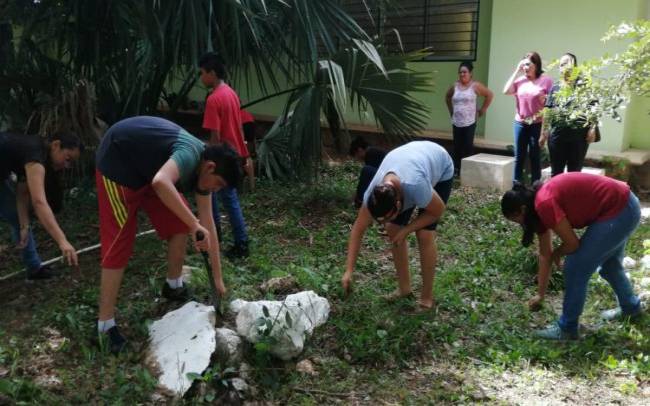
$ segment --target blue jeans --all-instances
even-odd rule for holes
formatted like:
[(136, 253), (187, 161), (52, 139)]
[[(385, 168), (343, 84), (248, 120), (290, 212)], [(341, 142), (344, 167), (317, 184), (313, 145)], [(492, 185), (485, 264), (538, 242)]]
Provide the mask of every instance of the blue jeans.
[(531, 181), (534, 182), (541, 178), (541, 163), (539, 141), (541, 133), (541, 123), (527, 124), (515, 121), (514, 126), (515, 145), (514, 146), (515, 158), (514, 181), (522, 182), (523, 170), (525, 166), (527, 156), (530, 156)]
[[(20, 237), (20, 226), (17, 211), (15, 190), (9, 180), (0, 180), (0, 218), (9, 224), (11, 229), (13, 242), (18, 242)], [(40, 268), (41, 264), (41, 259), (38, 254), (32, 232), (30, 229), (26, 247), (22, 249), (22, 259), (23, 263), (28, 270), (36, 270)]]
[(218, 199), (220, 199), (228, 214), (233, 233), (234, 243), (237, 244), (246, 243), (248, 239), (245, 223), (239, 201), (236, 188), (230, 187), (226, 187), (213, 194), (212, 192), (212, 207), (215, 224), (219, 227), (220, 225), (220, 217)]
[(631, 191), (625, 208), (616, 217), (595, 223), (589, 226), (580, 240), (579, 249), (565, 258), (564, 268), (565, 292), (563, 306), (563, 312), (558, 323), (562, 330), (573, 333), (578, 332), (578, 320), (583, 310), (586, 297), (588, 282), (593, 273), (599, 268), (600, 276), (610, 284), (616, 295), (623, 314), (636, 314), (640, 309), (640, 299), (634, 294), (632, 286), (624, 271), (622, 263), (625, 246), (629, 238), (640, 222), (640, 208), (638, 199)]

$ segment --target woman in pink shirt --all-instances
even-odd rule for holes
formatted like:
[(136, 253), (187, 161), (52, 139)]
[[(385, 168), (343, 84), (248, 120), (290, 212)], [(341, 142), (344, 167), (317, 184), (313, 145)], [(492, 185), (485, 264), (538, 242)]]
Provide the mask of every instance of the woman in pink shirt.
[[(560, 268), (560, 259), (566, 255), (563, 268), (565, 290), (562, 314), (558, 322), (535, 333), (539, 337), (558, 340), (579, 338), (579, 318), (583, 310), (589, 281), (593, 273), (599, 270), (599, 275), (608, 282), (617, 296), (619, 307), (602, 313), (602, 317), (607, 320), (624, 317), (633, 317), (642, 313), (642, 305), (625, 274), (622, 262), (627, 241), (640, 222), (640, 206), (637, 198), (627, 184), (604, 176), (575, 172), (557, 175), (543, 184), (537, 182), (530, 188), (518, 183), (512, 190), (505, 193), (501, 201), (502, 211), (505, 217), (522, 225), (524, 232), (522, 244), (527, 247), (532, 241), (534, 234), (539, 236), (538, 294), (528, 301), (531, 310), (538, 310), (544, 298), (553, 263)], [(553, 250), (551, 230), (560, 238), (561, 244)], [(574, 230), (586, 227), (586, 231), (579, 239)]]
[(504, 94), (515, 96), (516, 106), (516, 112), (514, 126), (515, 166), (513, 183), (522, 182), (522, 176), (526, 161), (526, 155), (530, 156), (531, 182), (541, 179), (541, 169), (539, 140), (542, 127), (542, 113), (547, 97), (553, 85), (552, 79), (548, 76), (543, 74), (541, 58), (537, 52), (530, 52), (519, 63), (503, 89)]

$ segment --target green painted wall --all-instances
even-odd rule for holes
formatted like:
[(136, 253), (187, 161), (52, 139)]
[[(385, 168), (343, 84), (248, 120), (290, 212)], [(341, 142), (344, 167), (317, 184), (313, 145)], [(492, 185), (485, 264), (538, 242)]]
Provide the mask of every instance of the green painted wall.
[[(458, 78), (457, 73), (459, 62), (419, 62), (410, 64), (410, 68), (419, 71), (430, 71), (435, 85), (431, 92), (414, 94), (415, 97), (431, 108), (430, 115), (426, 125), (428, 129), (451, 131), (451, 122), (444, 98), (447, 90)], [(477, 48), (477, 58), (474, 62), (474, 79), (486, 84), (488, 83), (490, 46), (490, 34), (492, 27), (492, 0), (482, 0), (480, 4), (479, 17), (479, 28)], [(477, 131), (479, 135), (484, 133), (485, 119), (480, 119)], [(479, 99), (479, 105), (483, 102)]]
[[(599, 57), (606, 53), (614, 53), (625, 47), (623, 42), (602, 43), (600, 39), (611, 24), (617, 24), (624, 20), (630, 21), (642, 17), (642, 11), (649, 0), (625, 0), (621, 1), (605, 0), (547, 0), (535, 3), (527, 0), (494, 0), (492, 13), (491, 50), (489, 61), (490, 68), (488, 84), (492, 89), (501, 90), (517, 64), (527, 51), (534, 50), (539, 52), (544, 63), (560, 57), (565, 51), (573, 52), (580, 61)], [(630, 144), (639, 145), (640, 132), (632, 129), (640, 126), (639, 122), (647, 119), (633, 103), (627, 110), (623, 124), (617, 123), (611, 120), (605, 120), (602, 130), (603, 140), (591, 148), (613, 152), (625, 150)], [(495, 99), (494, 105), (486, 119), (486, 137), (490, 139), (512, 142), (512, 123), (514, 116), (514, 98), (499, 92)], [(553, 77), (557, 78), (557, 72), (549, 72)]]
[[(629, 140), (631, 148), (645, 149), (650, 150), (650, 97), (634, 97), (629, 106), (625, 116), (625, 129), (626, 135)], [(650, 0), (639, 1), (638, 12), (639, 18), (650, 19)]]
[[(430, 129), (451, 131), (451, 125), (444, 98), (445, 93), (448, 88), (457, 78), (458, 62), (417, 62), (409, 64), (410, 68), (417, 71), (431, 72), (431, 76), (435, 85), (430, 92), (414, 94), (417, 98), (430, 107), (426, 128)], [(478, 42), (477, 47), (477, 59), (474, 63), (474, 78), (484, 83), (488, 81), (488, 64), (490, 52), (490, 34), (492, 17), (491, 13), (493, 0), (482, 0), (480, 5)], [(253, 113), (269, 115), (277, 115), (281, 113), (286, 97), (278, 97), (255, 105), (250, 109)], [(374, 118), (370, 112), (364, 112), (360, 115), (350, 105), (345, 118), (349, 123), (375, 125)], [(262, 92), (254, 86), (248, 88), (242, 83), (234, 83), (243, 103), (262, 97)], [(190, 98), (196, 100), (201, 100), (205, 99), (206, 91), (202, 85), (198, 84), (191, 93)], [(484, 119), (479, 122), (478, 134), (482, 134), (484, 130)]]
[[(575, 53), (580, 61), (599, 57), (606, 53), (614, 53), (624, 48), (624, 42), (601, 43), (600, 39), (610, 25), (642, 18), (648, 18), (650, 10), (649, 0), (546, 0), (534, 6), (531, 0), (482, 0), (480, 7), (478, 51), (474, 74), (475, 79), (487, 84), (496, 95), (486, 117), (479, 122), (478, 135), (497, 141), (513, 142), (512, 125), (514, 117), (514, 97), (501, 94), (503, 86), (517, 63), (528, 50), (537, 50), (546, 64), (567, 51)], [(606, 119), (602, 128), (603, 140), (591, 148), (612, 152), (622, 151), (629, 147), (650, 149), (650, 99), (634, 98), (625, 112), (623, 124)], [(451, 126), (443, 95), (457, 78), (458, 62), (417, 62), (409, 65), (413, 70), (429, 72), (435, 85), (430, 92), (416, 93), (416, 97), (431, 108), (426, 125), (427, 129), (449, 131)], [(250, 109), (254, 114), (277, 115), (281, 113), (286, 97), (278, 97), (256, 105)], [(242, 83), (234, 83), (243, 103), (262, 97), (262, 92), (255, 86), (248, 88)], [(350, 109), (346, 115), (347, 122), (374, 125), (374, 120), (370, 112), (359, 113)], [(194, 100), (203, 100), (207, 91), (198, 85), (191, 94)], [(550, 75), (557, 79), (557, 72), (553, 71)]]

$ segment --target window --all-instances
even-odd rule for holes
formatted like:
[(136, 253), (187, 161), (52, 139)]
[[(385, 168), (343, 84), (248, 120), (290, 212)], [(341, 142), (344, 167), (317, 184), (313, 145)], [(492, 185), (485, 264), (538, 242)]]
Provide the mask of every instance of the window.
[(384, 8), (381, 1), (373, 0), (342, 0), (343, 7), (370, 36), (382, 36), (389, 51), (398, 53), (402, 49), (407, 52), (427, 48), (434, 52), (427, 60), (441, 61), (476, 60), (479, 8), (479, 0), (404, 0), (394, 2), (395, 6)]

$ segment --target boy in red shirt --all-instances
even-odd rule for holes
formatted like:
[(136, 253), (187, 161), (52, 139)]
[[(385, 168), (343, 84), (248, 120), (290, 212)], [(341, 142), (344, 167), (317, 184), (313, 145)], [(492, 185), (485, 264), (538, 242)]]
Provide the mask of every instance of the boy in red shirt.
[[(201, 82), (212, 91), (207, 99), (203, 122), (203, 127), (210, 131), (210, 137), (209, 144), (214, 145), (225, 143), (234, 149), (244, 161), (249, 155), (248, 150), (244, 141), (239, 98), (233, 89), (224, 82), (226, 75), (225, 67), (219, 56), (213, 53), (209, 53), (202, 56), (199, 62)], [(212, 196), (213, 213), (215, 222), (221, 238), (220, 225), (220, 219), (217, 196), (225, 207), (228, 213), (234, 239), (234, 245), (226, 252), (226, 256), (231, 259), (248, 257), (249, 253), (247, 232), (235, 185), (229, 185)]]

